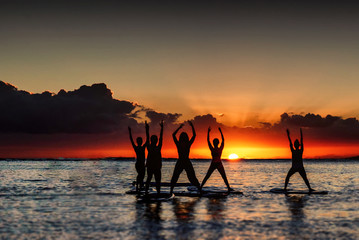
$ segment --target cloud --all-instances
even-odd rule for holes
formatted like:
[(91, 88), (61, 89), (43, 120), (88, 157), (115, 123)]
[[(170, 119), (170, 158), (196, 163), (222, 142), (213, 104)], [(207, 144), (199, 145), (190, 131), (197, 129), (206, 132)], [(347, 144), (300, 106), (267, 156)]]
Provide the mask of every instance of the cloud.
[(131, 126), (135, 132), (142, 131), (144, 127), (142, 123), (138, 123), (139, 117), (143, 112), (152, 126), (157, 126), (162, 119), (170, 129), (176, 126), (180, 113), (161, 113), (132, 102), (114, 99), (112, 96), (112, 91), (103, 83), (99, 83), (88, 86), (84, 85), (77, 89), (70, 91), (60, 90), (57, 94), (46, 91), (40, 94), (19, 90), (11, 84), (0, 81), (0, 110), (1, 114), (0, 123), (0, 133), (16, 133), (49, 134), (66, 133), (79, 134), (112, 133), (122, 131), (127, 131), (127, 127)]
[(280, 121), (276, 123), (272, 126), (272, 130), (282, 130), (286, 128), (305, 128), (305, 130), (312, 138), (319, 139), (323, 141), (334, 140), (343, 140), (352, 141), (354, 140), (359, 141), (359, 123), (358, 119), (354, 118), (345, 118), (338, 116), (327, 115), (325, 118), (320, 115), (311, 113), (303, 114), (293, 114), (283, 113), (281, 116)]
[(261, 124), (262, 128), (264, 128), (268, 129), (272, 127), (272, 124), (268, 122), (258, 122)]
[(194, 125), (199, 126), (204, 128), (208, 128), (209, 126), (214, 127), (219, 127), (223, 126), (222, 124), (218, 123), (216, 118), (212, 115), (210, 114), (206, 114), (208, 115), (199, 115), (194, 117), (193, 121)]
[[(13, 85), (0, 81), (0, 133), (21, 133), (44, 134), (69, 133), (83, 134), (124, 132), (130, 126), (137, 132), (143, 132), (143, 124), (138, 122), (138, 116), (143, 112), (151, 124), (156, 130), (161, 119), (165, 121), (167, 131), (171, 131), (178, 126), (181, 113), (162, 113), (135, 103), (128, 101), (114, 99), (111, 90), (103, 83), (99, 83), (88, 86), (82, 86), (78, 89), (71, 91), (60, 90), (57, 94), (46, 91), (40, 94), (19, 90)], [(328, 115), (324, 117), (318, 114), (309, 113), (305, 114), (282, 113), (279, 121), (273, 124), (266, 122), (260, 122), (261, 126), (256, 128), (251, 128), (230, 127), (218, 122), (216, 118), (211, 114), (195, 116), (192, 120), (197, 131), (205, 131), (209, 126), (214, 127), (230, 128), (232, 132), (248, 134), (275, 133), (280, 134), (287, 128), (304, 128), (307, 135), (314, 139), (326, 141), (339, 139), (348, 141), (359, 140), (359, 121), (355, 118), (343, 118), (339, 116)]]
[(210, 114), (198, 116), (194, 117), (193, 122), (200, 132), (206, 130), (208, 126), (215, 127), (223, 127), (225, 135), (235, 136), (237, 138), (249, 141), (253, 141), (253, 140), (264, 143), (271, 139), (270, 141), (282, 140), (286, 141), (286, 135), (285, 130), (288, 128), (294, 132), (302, 128), (306, 139), (324, 143), (329, 142), (338, 142), (342, 143), (359, 142), (359, 121), (355, 118), (345, 118), (337, 116), (328, 115), (324, 117), (318, 114), (309, 113), (305, 114), (301, 114), (283, 113), (280, 117), (279, 121), (275, 123), (261, 122), (259, 127), (242, 127), (234, 126), (230, 127), (218, 122), (216, 118)]
[(103, 83), (95, 84), (91, 86), (83, 86), (73, 91), (69, 91), (61, 90), (56, 94), (46, 91), (40, 94), (34, 94), (24, 91), (19, 90), (13, 85), (0, 81), (0, 110), (1, 114), (0, 123), (0, 132), (5, 133), (32, 133), (36, 134), (43, 133), (47, 134), (54, 133), (109, 133), (137, 123), (135, 119), (129, 116), (136, 106), (134, 103), (113, 99), (111, 90)]
[(153, 110), (146, 110), (146, 117), (148, 117), (151, 123), (154, 124), (158, 124), (162, 120), (167, 124), (175, 124), (178, 120), (178, 119), (182, 114), (177, 113), (171, 114), (173, 113), (169, 113), (165, 114), (166, 113), (160, 113)]
[(287, 113), (282, 113), (280, 121), (278, 125), (289, 126), (307, 127), (312, 128), (316, 128), (329, 127), (334, 125), (342, 121), (347, 121), (339, 117), (328, 115), (324, 118), (321, 115), (309, 113), (303, 116), (304, 115), (295, 115), (297, 114), (290, 115)]
[[(105, 156), (112, 155), (127, 156), (131, 149), (128, 138), (127, 127), (131, 126), (135, 137), (139, 136), (144, 137), (145, 131), (143, 120), (144, 115), (151, 125), (151, 134), (159, 134), (159, 121), (164, 120), (165, 124), (164, 132), (165, 146), (164, 152), (169, 152), (171, 157), (176, 156), (176, 152), (171, 135), (176, 128), (182, 123), (180, 113), (162, 113), (158, 111), (133, 102), (114, 99), (111, 90), (103, 83), (94, 84), (90, 86), (83, 86), (72, 91), (60, 90), (57, 94), (46, 91), (42, 93), (32, 93), (18, 89), (13, 85), (0, 81), (0, 135), (0, 156), (69, 156)], [(206, 140), (207, 130), (209, 126), (216, 130), (217, 127), (221, 127), (226, 138), (227, 146), (235, 147), (244, 145), (255, 146), (286, 146), (286, 140), (285, 128), (293, 130), (293, 137), (298, 134), (298, 128), (303, 128), (305, 141), (315, 144), (350, 144), (359, 142), (359, 121), (355, 118), (346, 118), (331, 115), (323, 116), (311, 113), (303, 114), (283, 113), (276, 123), (260, 122), (259, 127), (248, 127), (228, 126), (219, 122), (216, 117), (211, 114), (194, 116), (191, 120), (195, 127), (197, 134), (194, 148), (206, 149)], [(181, 130), (191, 134), (190, 126), (186, 122), (185, 127)], [(211, 136), (215, 137), (219, 135), (218, 131), (213, 131)]]

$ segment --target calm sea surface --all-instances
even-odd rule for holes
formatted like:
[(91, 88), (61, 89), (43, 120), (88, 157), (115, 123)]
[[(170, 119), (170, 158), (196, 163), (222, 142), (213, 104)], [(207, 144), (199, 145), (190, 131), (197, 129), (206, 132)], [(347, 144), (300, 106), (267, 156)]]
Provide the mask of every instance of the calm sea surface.
[[(184, 197), (176, 197), (172, 202), (142, 203), (137, 201), (136, 196), (125, 194), (135, 177), (134, 161), (0, 161), (0, 239), (359, 239), (359, 162), (351, 161), (306, 161), (305, 165), (312, 188), (329, 191), (329, 195), (288, 195), (274, 194), (267, 192), (272, 188), (283, 186), (284, 180), (291, 163), (286, 161), (253, 161), (223, 162), (230, 183), (233, 188), (243, 191), (245, 195), (231, 195), (226, 198), (219, 199)], [(169, 182), (174, 167), (175, 161), (164, 161), (162, 171), (163, 181)], [(202, 180), (209, 166), (209, 161), (193, 162), (197, 177)], [(295, 174), (291, 179), (290, 189), (307, 189), (299, 175)], [(205, 186), (225, 186), (219, 174), (215, 172)], [(187, 182), (186, 174), (182, 173), (179, 182)]]

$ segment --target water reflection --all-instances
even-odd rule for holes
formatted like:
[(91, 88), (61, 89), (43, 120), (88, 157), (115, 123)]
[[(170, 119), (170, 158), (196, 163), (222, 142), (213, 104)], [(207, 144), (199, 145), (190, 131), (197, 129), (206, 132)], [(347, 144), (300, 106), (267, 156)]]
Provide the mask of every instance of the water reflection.
[(224, 203), (226, 202), (226, 198), (209, 198), (208, 201), (207, 205), (208, 213), (212, 220), (218, 221), (222, 219), (223, 219), (224, 215), (225, 206)]
[(176, 219), (179, 223), (184, 222), (189, 222), (194, 219), (194, 212), (195, 206), (199, 200), (201, 198), (175, 198), (173, 202), (173, 208), (176, 218)]
[(195, 215), (195, 208), (200, 199), (201, 198), (175, 198), (173, 202), (173, 210), (178, 224), (176, 230), (176, 234), (179, 239), (191, 239), (193, 234), (195, 235), (196, 230)]
[(144, 216), (146, 220), (147, 219), (151, 221), (159, 222), (162, 220), (161, 217), (161, 202), (155, 202), (151, 203), (146, 203), (145, 206), (145, 212)]
[(286, 197), (286, 203), (287, 201), (289, 211), (291, 212), (292, 220), (297, 221), (302, 221), (305, 217), (305, 215), (303, 209), (305, 206), (307, 199), (308, 201), (307, 196), (288, 195)]
[(299, 234), (303, 236), (305, 236), (301, 234), (306, 234), (308, 231), (305, 220), (306, 216), (304, 210), (306, 203), (308, 199), (308, 196), (288, 195), (286, 195), (286, 200), (288, 207), (289, 211), (291, 214), (291, 220), (289, 224), (289, 231), (290, 235), (295, 236)]
[(137, 225), (136, 234), (137, 235), (136, 239), (164, 239), (161, 235), (163, 221), (161, 217), (162, 211), (162, 202), (152, 202), (150, 203), (136, 203), (136, 221)]
[(208, 224), (208, 228), (204, 234), (206, 239), (210, 238), (211, 239), (220, 239), (224, 237), (223, 235), (223, 231), (226, 227), (225, 224), (222, 224), (226, 217), (225, 209), (225, 204), (227, 200), (226, 198), (209, 198), (207, 202), (207, 214), (209, 219)]
[[(316, 173), (314, 181), (321, 189), (330, 191), (329, 195), (306, 195), (292, 194), (287, 196), (266, 193), (268, 189), (280, 185), (282, 180), (277, 180), (278, 174), (286, 171), (287, 162), (242, 162), (240, 167), (237, 163), (229, 163), (239, 168), (235, 173), (239, 173), (243, 180), (237, 180), (233, 172), (230, 178), (236, 180), (234, 186), (240, 186), (246, 194), (240, 197), (236, 195), (229, 196), (225, 199), (218, 199), (179, 197), (173, 202), (151, 203), (137, 202), (136, 196), (125, 194), (134, 178), (133, 161), (93, 162), (82, 162), (16, 161), (12, 162), (0, 161), (0, 239), (39, 239), (49, 237), (66, 239), (70, 238), (97, 239), (336, 239), (358, 239), (358, 213), (357, 209), (358, 191), (354, 190), (358, 183), (358, 163), (350, 164), (313, 163), (310, 168)], [(196, 162), (195, 170), (204, 174), (208, 167), (208, 162)], [(164, 162), (164, 168), (172, 173), (174, 162)], [(215, 178), (212, 185), (217, 187)], [(223, 184), (219, 174), (219, 184)], [(164, 181), (170, 180), (168, 175)], [(328, 172), (334, 173), (328, 176)]]

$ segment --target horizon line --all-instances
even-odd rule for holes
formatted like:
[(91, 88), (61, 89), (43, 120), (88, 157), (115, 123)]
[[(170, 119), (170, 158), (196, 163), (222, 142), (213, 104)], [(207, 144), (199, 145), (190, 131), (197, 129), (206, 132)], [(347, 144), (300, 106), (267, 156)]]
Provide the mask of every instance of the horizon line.
[[(67, 161), (77, 160), (80, 161), (99, 161), (103, 160), (107, 161), (136, 160), (136, 158), (134, 157), (116, 157), (110, 156), (108, 157), (91, 158), (75, 157), (47, 157), (25, 158), (13, 158), (15, 157), (7, 158), (0, 158), (0, 161), (23, 160), (30, 160), (37, 161), (42, 160), (47, 161), (45, 160)], [(224, 158), (220, 160), (231, 162), (245, 161), (260, 160), (276, 160), (289, 161), (292, 159), (290, 158), (244, 158), (232, 159)], [(351, 157), (331, 157), (327, 158), (323, 157), (305, 158), (302, 159), (305, 160), (359, 160), (359, 156), (353, 156)], [(212, 159), (210, 158), (190, 158), (190, 160), (199, 161), (207, 161)], [(178, 158), (162, 158), (162, 160), (166, 161), (170, 160), (168, 161), (178, 160)]]

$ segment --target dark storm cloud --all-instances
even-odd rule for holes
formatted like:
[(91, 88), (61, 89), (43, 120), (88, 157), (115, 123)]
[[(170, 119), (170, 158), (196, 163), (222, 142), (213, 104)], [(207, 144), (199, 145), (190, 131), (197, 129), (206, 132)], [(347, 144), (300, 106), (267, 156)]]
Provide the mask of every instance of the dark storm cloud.
[(320, 116), (322, 115), (309, 113), (303, 116), (304, 115), (295, 115), (297, 114), (289, 115), (288, 113), (284, 113), (281, 115), (281, 119), (278, 125), (287, 126), (309, 127), (310, 128), (319, 128), (330, 127), (338, 124), (347, 123), (354, 124), (353, 127), (359, 127), (358, 122), (355, 118), (354, 120), (353, 118), (354, 122), (351, 122), (350, 118), (345, 120), (340, 117), (328, 115), (325, 117)]
[(193, 123), (196, 127), (197, 126), (207, 129), (209, 127), (223, 127), (223, 125), (217, 122), (217, 120), (213, 115), (209, 114), (205, 115), (199, 115), (195, 117), (194, 116)]
[(147, 110), (146, 113), (146, 117), (148, 117), (151, 123), (154, 124), (158, 124), (162, 120), (167, 124), (175, 124), (180, 116), (182, 115), (178, 113), (171, 114), (173, 113), (160, 113), (153, 110)]
[(337, 116), (328, 115), (324, 117), (318, 114), (309, 113), (304, 115), (305, 114), (293, 114), (283, 113), (279, 122), (273, 125), (272, 128), (274, 130), (283, 130), (286, 128), (299, 128), (301, 127), (306, 129), (305, 131), (309, 134), (316, 139), (322, 139), (323, 141), (330, 140), (346, 140), (350, 141), (357, 140), (359, 141), (359, 123), (358, 119), (354, 118), (344, 118)]
[(33, 94), (26, 91), (19, 90), (13, 85), (0, 81), (0, 111), (3, 115), (0, 119), (0, 132), (5, 133), (33, 133), (37, 134), (62, 133), (110, 133), (127, 130), (127, 126), (131, 126), (135, 132), (142, 131), (144, 125), (137, 122), (139, 114), (144, 113), (148, 119), (150, 124), (157, 126), (162, 119), (170, 129), (178, 125), (177, 121), (181, 114), (177, 113), (162, 113), (128, 101), (121, 101), (113, 98), (111, 90), (103, 83), (94, 84), (91, 86), (83, 86), (73, 91), (69, 91), (61, 90), (56, 94), (46, 91), (40, 94)]
[(10, 84), (0, 81), (0, 111), (2, 115), (0, 119), (0, 132), (7, 133), (17, 132), (22, 133), (107, 133), (116, 131), (120, 129), (137, 123), (133, 118), (128, 116), (136, 107), (133, 103), (126, 101), (120, 101), (112, 98), (112, 93), (105, 84), (101, 83), (90, 86), (83, 86), (76, 90), (67, 92), (61, 89), (58, 94), (54, 94), (47, 91), (40, 94), (32, 94), (28, 92), (19, 90)]

